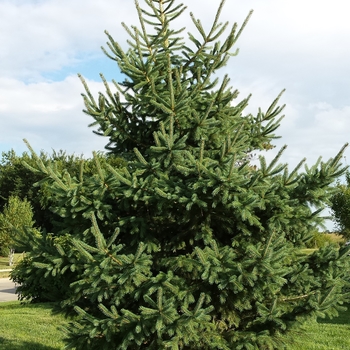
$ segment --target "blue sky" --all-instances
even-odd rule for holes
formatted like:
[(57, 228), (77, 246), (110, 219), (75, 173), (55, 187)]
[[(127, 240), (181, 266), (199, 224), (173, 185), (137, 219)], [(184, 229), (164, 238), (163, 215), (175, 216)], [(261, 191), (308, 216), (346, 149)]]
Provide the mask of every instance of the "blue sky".
[[(26, 150), (22, 140), (26, 137), (36, 151), (65, 150), (69, 153), (83, 154), (90, 157), (92, 150), (101, 150), (108, 141), (93, 134), (88, 125), (92, 120), (82, 113), (83, 103), (80, 94), (84, 91), (76, 73), (84, 74), (93, 93), (104, 90), (99, 77), (100, 71), (109, 79), (120, 80), (119, 70), (115, 63), (105, 57), (100, 48), (107, 40), (103, 30), (107, 30), (125, 49), (127, 36), (121, 25), (122, 20), (130, 25), (138, 23), (133, 0), (0, 0), (0, 114), (1, 126), (0, 151), (7, 151), (12, 148), (18, 153)], [(231, 59), (224, 71), (231, 77), (231, 85), (240, 91), (242, 97), (253, 94), (248, 110), (255, 114), (259, 106), (265, 110), (282, 89), (287, 89), (281, 101), (287, 105), (285, 112), (286, 116), (278, 133), (283, 138), (276, 143), (277, 149), (266, 156), (271, 159), (282, 145), (288, 145), (282, 161), (294, 166), (305, 156), (310, 166), (322, 155), (325, 160), (334, 156), (343, 145), (350, 140), (350, 23), (348, 16), (350, 5), (347, 0), (263, 0), (227, 0), (222, 19), (241, 24), (251, 8), (255, 11), (237, 46), (240, 50), (239, 55)], [(190, 8), (179, 20), (179, 26), (185, 26), (192, 31), (193, 27), (189, 19), (190, 10), (209, 27), (220, 0), (207, 1), (203, 7), (203, 0), (182, 0)], [(349, 157), (349, 151), (345, 152), (344, 163)]]

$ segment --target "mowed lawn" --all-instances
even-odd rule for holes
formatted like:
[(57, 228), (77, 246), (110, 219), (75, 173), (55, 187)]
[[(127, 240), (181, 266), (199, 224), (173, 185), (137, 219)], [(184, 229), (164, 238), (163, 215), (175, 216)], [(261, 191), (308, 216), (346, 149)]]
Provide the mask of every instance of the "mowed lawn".
[[(19, 302), (6, 302), (0, 304), (0, 350), (56, 350), (63, 349), (64, 345), (63, 339), (65, 335), (58, 329), (67, 322), (62, 316), (52, 315), (51, 310), (52, 304), (22, 304)], [(332, 320), (319, 320), (318, 323), (313, 322), (304, 327), (304, 331), (291, 334), (290, 339), (295, 343), (287, 348), (289, 350), (333, 350), (350, 349), (350, 310), (341, 313), (339, 317)]]
[(64, 348), (63, 338), (63, 334), (57, 327), (66, 323), (63, 317), (51, 314), (52, 304), (22, 304), (19, 302), (4, 302), (0, 304), (0, 350), (54, 350)]
[[(9, 259), (8, 257), (0, 256), (0, 270), (7, 270), (12, 268), (14, 266), (9, 266)], [(15, 253), (14, 262), (14, 264), (21, 259), (22, 259), (23, 255), (24, 254), (19, 253)], [(9, 276), (9, 272), (0, 272), (0, 278), (5, 278)]]
[(289, 350), (341, 350), (343, 349), (350, 350), (350, 304), (348, 310), (340, 313), (338, 317), (331, 319), (319, 319), (317, 323), (313, 322), (304, 327), (304, 332), (299, 334), (292, 334), (291, 337), (295, 344), (287, 348)]

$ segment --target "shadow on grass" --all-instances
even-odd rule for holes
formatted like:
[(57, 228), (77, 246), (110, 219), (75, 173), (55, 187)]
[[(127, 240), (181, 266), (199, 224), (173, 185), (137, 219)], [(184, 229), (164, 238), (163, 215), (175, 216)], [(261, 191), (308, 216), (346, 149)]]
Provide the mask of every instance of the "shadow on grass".
[(349, 325), (350, 323), (350, 305), (345, 305), (346, 308), (347, 306), (347, 310), (345, 311), (339, 312), (339, 316), (332, 318), (333, 319), (327, 318), (323, 319), (319, 319), (316, 321), (320, 324), (336, 324)]
[(57, 348), (40, 344), (41, 343), (32, 342), (20, 341), (22, 342), (12, 341), (4, 338), (0, 336), (0, 350), (57, 350)]
[(63, 348), (63, 336), (59, 329), (60, 325), (67, 324), (63, 317), (56, 317), (52, 315), (52, 308), (55, 304), (54, 303), (38, 304), (22, 303), (18, 301), (0, 303), (0, 350), (57, 350)]
[(13, 301), (11, 302), (5, 302), (1, 304), (1, 308), (9, 310), (21, 310), (26, 307), (32, 309), (46, 309), (51, 310), (55, 307), (58, 307), (59, 303), (50, 302), (42, 303), (32, 303), (29, 301)]

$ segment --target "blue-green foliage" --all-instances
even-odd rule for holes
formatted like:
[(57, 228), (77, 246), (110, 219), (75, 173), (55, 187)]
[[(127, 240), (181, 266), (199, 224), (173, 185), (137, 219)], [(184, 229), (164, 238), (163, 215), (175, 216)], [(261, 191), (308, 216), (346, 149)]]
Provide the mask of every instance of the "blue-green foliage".
[(100, 93), (96, 101), (84, 81), (86, 113), (93, 117), (100, 133), (109, 138), (108, 148), (112, 153), (123, 156), (126, 162), (125, 166), (115, 167), (96, 156), (94, 172), (61, 172), (37, 158), (37, 170), (47, 175), (42, 183), (51, 194), (51, 208), (63, 219), (64, 227), (59, 233), (63, 243), (53, 234), (53, 251), (39, 264), (33, 266), (44, 271), (47, 276), (60, 276), (68, 288), (61, 304), (63, 311), (77, 313), (78, 317), (67, 329), (68, 349), (283, 349), (282, 335), (308, 319), (318, 316), (334, 316), (349, 297), (345, 292), (349, 263), (347, 248), (327, 246), (308, 256), (300, 251), (310, 239), (316, 225), (323, 222), (319, 214), (333, 192), (331, 184), (344, 170), (339, 162), (343, 149), (335, 158), (301, 170), (303, 161), (291, 172), (280, 161), (284, 147), (269, 164), (262, 156), (259, 165), (250, 164), (251, 155), (257, 151), (270, 149), (281, 119), (280, 115), (283, 108), (278, 106), (279, 96), (264, 113), (261, 109), (256, 116), (244, 113), (249, 98), (237, 102), (238, 93), (230, 88), (228, 77), (213, 80), (213, 74), (224, 66), (241, 31), (235, 24), (221, 43), (217, 40), (229, 24), (220, 24), (219, 17), (223, 5), (222, 1), (209, 33), (205, 33), (200, 21), (191, 15), (198, 32), (198, 38), (190, 34), (188, 44), (180, 36), (180, 32), (172, 27), (173, 22), (185, 9), (171, 0), (145, 0), (145, 10), (136, 3), (141, 28), (125, 27), (130, 35), (130, 50), (124, 51), (108, 33), (110, 56), (128, 78), (111, 89), (105, 79), (106, 95)]

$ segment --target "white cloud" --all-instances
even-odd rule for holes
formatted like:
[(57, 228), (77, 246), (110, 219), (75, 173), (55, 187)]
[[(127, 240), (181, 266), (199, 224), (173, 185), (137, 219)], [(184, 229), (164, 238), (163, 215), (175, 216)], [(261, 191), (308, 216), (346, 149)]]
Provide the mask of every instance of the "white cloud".
[[(278, 145), (284, 144), (288, 145), (284, 158), (292, 165), (296, 165), (305, 156), (309, 166), (315, 163), (319, 156), (322, 156), (322, 160), (325, 161), (336, 156), (340, 150), (350, 139), (349, 135), (350, 125), (350, 107), (337, 108), (327, 103), (322, 102), (314, 105), (301, 105), (295, 107), (292, 114), (293, 118), (288, 122), (281, 125), (280, 132), (284, 137), (278, 141)], [(346, 158), (343, 158), (343, 164), (347, 163)], [(349, 150), (347, 150), (344, 155), (349, 154)], [(290, 118), (287, 113), (286, 121)]]
[(68, 65), (76, 64), (87, 56), (100, 54), (100, 47), (107, 40), (103, 30), (107, 29), (125, 36), (124, 32), (121, 28), (120, 22), (130, 16), (129, 12), (133, 10), (132, 2), (101, 0), (97, 1), (87, 0), (63, 0), (29, 1), (10, 1), (0, 2), (0, 59), (2, 63), (0, 67), (0, 76), (25, 78), (31, 80), (39, 79), (44, 72), (60, 69)]
[[(349, 4), (344, 0), (325, 1), (307, 0), (245, 0), (244, 2), (226, 1), (222, 16), (223, 21), (242, 23), (250, 9), (254, 9), (254, 14), (237, 44), (241, 53), (232, 59), (225, 69), (231, 78), (232, 85), (241, 91), (241, 98), (253, 92), (249, 108), (254, 113), (260, 105), (265, 110), (283, 88), (288, 88), (280, 102), (288, 104), (285, 110), (286, 117), (277, 133), (283, 137), (277, 144), (289, 144), (283, 160), (295, 164), (306, 155), (310, 163), (322, 155), (326, 158), (333, 155), (348, 139), (350, 98), (350, 70), (349, 65), (350, 49), (347, 43), (350, 37), (350, 23), (347, 18)], [(81, 64), (101, 54), (100, 47), (106, 43), (105, 28), (109, 31), (116, 41), (125, 46), (126, 34), (120, 23), (137, 24), (137, 16), (133, 1), (127, 0), (21, 0), (1, 0), (0, 8), (0, 115), (3, 133), (1, 140), (3, 149), (17, 146), (25, 136), (40, 149), (61, 148), (80, 152), (93, 147), (100, 149), (104, 143), (86, 127), (91, 120), (81, 112), (83, 105), (79, 94), (84, 90), (76, 77), (66, 77), (63, 81), (53, 82), (45, 78), (47, 72), (55, 72), (74, 65), (78, 72)], [(193, 11), (196, 17), (201, 19), (206, 28), (210, 27), (220, 0), (207, 2), (203, 5), (203, 0), (186, 1), (189, 10), (178, 21), (178, 27), (185, 25), (193, 32), (188, 12)], [(95, 83), (94, 87), (103, 89), (101, 83)], [(97, 68), (103, 73), (105, 66)]]
[[(82, 99), (78, 97), (84, 89), (78, 77), (67, 77), (64, 81), (56, 82), (44, 82), (25, 84), (20, 81), (12, 79), (0, 79), (0, 114), (2, 134), (0, 148), (6, 150), (5, 145), (11, 145), (8, 149), (13, 148), (19, 152), (26, 151), (22, 138), (26, 138), (36, 151), (44, 150), (49, 152), (53, 149), (57, 150), (61, 149), (72, 153), (90, 155), (93, 150), (102, 150), (108, 139), (92, 135), (92, 129), (87, 127), (93, 120), (81, 112), (84, 107)], [(91, 90), (95, 93), (103, 88), (102, 83), (88, 82)]]

